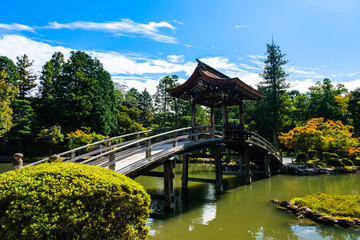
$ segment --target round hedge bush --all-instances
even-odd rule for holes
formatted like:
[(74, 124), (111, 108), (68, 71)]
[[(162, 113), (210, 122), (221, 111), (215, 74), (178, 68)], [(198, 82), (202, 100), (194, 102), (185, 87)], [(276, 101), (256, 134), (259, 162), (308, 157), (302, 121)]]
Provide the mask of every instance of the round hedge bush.
[(127, 177), (105, 168), (71, 163), (46, 163), (36, 166), (32, 166), (0, 174), (0, 239), (125, 239), (131, 239), (146, 238), (149, 229), (145, 226), (149, 213), (150, 198), (141, 185)]

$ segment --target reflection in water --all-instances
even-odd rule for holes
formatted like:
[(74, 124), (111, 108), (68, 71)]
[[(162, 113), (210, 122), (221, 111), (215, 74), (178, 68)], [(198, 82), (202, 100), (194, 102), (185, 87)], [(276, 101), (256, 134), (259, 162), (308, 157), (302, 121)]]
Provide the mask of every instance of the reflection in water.
[[(279, 175), (268, 179), (256, 180), (252, 185), (244, 185), (242, 180), (231, 177), (225, 177), (224, 183), (226, 191), (220, 195), (216, 195), (215, 186), (210, 184), (189, 182), (189, 190), (187, 195), (181, 195), (181, 165), (178, 165), (175, 172), (176, 176), (174, 183), (176, 207), (171, 213), (164, 213), (162, 208), (163, 202), (152, 201), (152, 213), (148, 223), (151, 229), (149, 239), (190, 239), (270, 239), (360, 239), (360, 233), (358, 229), (319, 225), (309, 220), (297, 220), (295, 216), (285, 211), (279, 210), (270, 203), (271, 199), (287, 200), (293, 197), (320, 192), (331, 194), (351, 194), (358, 193), (360, 182), (360, 174), (329, 176), (310, 176), (306, 177)], [(200, 177), (214, 179), (214, 167), (206, 164), (191, 164), (190, 169), (190, 177)], [(148, 191), (154, 193), (161, 193), (163, 188), (163, 182), (161, 178), (140, 177), (135, 180), (143, 184)]]

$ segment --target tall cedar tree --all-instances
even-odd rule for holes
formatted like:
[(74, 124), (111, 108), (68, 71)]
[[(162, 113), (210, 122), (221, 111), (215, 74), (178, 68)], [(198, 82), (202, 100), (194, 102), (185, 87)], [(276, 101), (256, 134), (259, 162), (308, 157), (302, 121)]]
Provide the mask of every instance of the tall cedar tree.
[(263, 109), (266, 114), (264, 121), (268, 122), (267, 127), (271, 129), (273, 142), (277, 147), (278, 143), (277, 134), (279, 133), (281, 125), (282, 103), (281, 98), (286, 92), (286, 90), (289, 86), (285, 81), (288, 74), (286, 74), (283, 68), (288, 62), (285, 58), (286, 54), (281, 53), (280, 47), (274, 44), (274, 40), (272, 43), (267, 45), (267, 56), (264, 62), (264, 69), (260, 76), (264, 79), (259, 85), (259, 90), (263, 92), (266, 96), (263, 100)]
[(45, 63), (45, 65), (43, 66), (40, 78), (39, 94), (40, 94), (39, 101), (40, 99), (39, 109), (37, 114), (40, 121), (44, 127), (50, 127), (59, 124), (58, 114), (55, 114), (57, 111), (59, 103), (59, 96), (61, 93), (60, 88), (61, 80), (63, 75), (64, 59), (64, 55), (60, 52), (55, 52), (52, 56), (51, 60)]
[(16, 65), (19, 79), (18, 77), (17, 85), (19, 88), (19, 94), (18, 94), (20, 99), (24, 100), (26, 96), (30, 94), (31, 90), (36, 87), (35, 81), (38, 77), (33, 73), (31, 69), (33, 63), (34, 62), (29, 60), (28, 56), (25, 54), (17, 58), (17, 61)]
[(17, 86), (17, 80), (19, 79), (19, 75), (16, 66), (12, 60), (5, 56), (0, 56), (0, 72), (3, 71), (5, 71), (6, 75), (5, 80), (6, 83), (11, 85), (12, 86)]

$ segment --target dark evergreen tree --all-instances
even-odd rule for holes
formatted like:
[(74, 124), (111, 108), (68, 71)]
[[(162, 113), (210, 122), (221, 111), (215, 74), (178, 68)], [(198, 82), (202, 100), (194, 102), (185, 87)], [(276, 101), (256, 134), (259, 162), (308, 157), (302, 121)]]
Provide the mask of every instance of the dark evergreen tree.
[(30, 61), (27, 55), (25, 54), (20, 57), (17, 57), (17, 61), (16, 65), (19, 79), (18, 77), (17, 85), (19, 89), (19, 98), (24, 100), (26, 96), (30, 94), (31, 90), (36, 87), (35, 81), (37, 77), (33, 72), (31, 68), (34, 61)]
[(354, 127), (356, 137), (360, 137), (360, 88), (356, 88), (355, 90), (351, 91), (351, 93), (349, 101), (348, 109), (350, 113), (350, 117), (352, 121), (352, 124)]
[(172, 126), (172, 119), (175, 114), (176, 118), (174, 122), (177, 126), (178, 120), (178, 101), (165, 91), (171, 89), (177, 86), (178, 76), (173, 74), (171, 77), (167, 76), (161, 79), (157, 87), (157, 90), (153, 97), (155, 102), (154, 106), (158, 121), (159, 125), (164, 126)]
[(284, 70), (284, 66), (289, 62), (285, 59), (286, 55), (282, 53), (279, 46), (275, 45), (273, 40), (272, 43), (267, 45), (267, 56), (264, 62), (264, 69), (260, 76), (264, 79), (259, 83), (258, 89), (266, 95), (264, 99), (258, 104), (259, 116), (261, 117), (258, 121), (259, 126), (259, 131), (267, 136), (272, 135), (273, 142), (277, 147), (278, 143), (277, 135), (281, 129), (283, 111), (283, 106), (282, 97), (285, 93), (289, 85), (285, 82), (288, 75)]
[(55, 52), (52, 56), (51, 60), (45, 63), (42, 69), (42, 72), (40, 77), (39, 96), (39, 105), (37, 111), (36, 110), (39, 121), (42, 123), (43, 127), (50, 127), (55, 125), (59, 123), (58, 114), (57, 114), (58, 107), (61, 103), (59, 102), (59, 98), (61, 98), (61, 87), (63, 74), (64, 60), (64, 55), (60, 52)]
[(110, 135), (116, 133), (117, 125), (117, 121), (116, 98), (114, 92), (114, 86), (109, 73), (104, 69), (102, 64), (96, 58), (94, 61), (94, 75), (96, 82), (94, 96), (93, 108), (91, 112), (91, 118), (90, 127), (96, 132), (100, 133), (104, 135)]

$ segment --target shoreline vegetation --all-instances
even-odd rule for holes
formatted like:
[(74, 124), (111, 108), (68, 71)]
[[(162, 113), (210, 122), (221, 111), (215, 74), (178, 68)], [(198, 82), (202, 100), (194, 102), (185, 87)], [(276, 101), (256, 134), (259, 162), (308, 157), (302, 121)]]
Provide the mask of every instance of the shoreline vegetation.
[(329, 225), (336, 225), (344, 227), (360, 227), (360, 194), (348, 195), (330, 195), (322, 193), (315, 193), (317, 194), (312, 194), (301, 197), (294, 198), (289, 201), (283, 201), (281, 202), (275, 199), (271, 201), (276, 204), (278, 208), (290, 211), (291, 212), (296, 215), (298, 219), (302, 219), (307, 218), (312, 220), (318, 223)]

